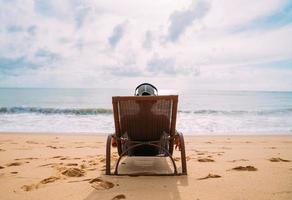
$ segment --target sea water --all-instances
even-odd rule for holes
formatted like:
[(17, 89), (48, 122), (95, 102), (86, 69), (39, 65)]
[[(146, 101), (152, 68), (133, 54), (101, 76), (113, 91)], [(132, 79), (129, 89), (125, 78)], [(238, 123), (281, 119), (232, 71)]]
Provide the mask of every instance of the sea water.
[[(133, 90), (129, 89), (79, 89), (11, 88), (0, 88), (0, 131), (23, 132), (58, 132), (73, 133), (71, 132), (101, 134), (114, 132), (114, 126), (112, 110), (111, 97), (114, 96), (133, 95)], [(179, 94), (179, 100), (177, 122), (177, 130), (187, 134), (198, 135), (207, 134), (292, 134), (292, 92), (274, 92), (252, 91), (207, 91), (185, 90), (174, 91), (168, 90), (161, 90), (159, 94)]]

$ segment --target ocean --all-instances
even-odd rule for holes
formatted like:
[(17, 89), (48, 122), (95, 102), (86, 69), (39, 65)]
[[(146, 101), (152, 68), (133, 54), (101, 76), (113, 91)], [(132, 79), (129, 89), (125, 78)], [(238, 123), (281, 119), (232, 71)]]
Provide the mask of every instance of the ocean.
[[(112, 96), (133, 95), (134, 91), (130, 89), (64, 89), (0, 88), (0, 131), (19, 132), (39, 132), (90, 133), (97, 134), (114, 133), (114, 128), (111, 99)], [(159, 94), (179, 94), (179, 100), (177, 122), (177, 129), (187, 135), (200, 135), (257, 134), (292, 134), (292, 92), (274, 92), (252, 91), (206, 91), (184, 90), (179, 91), (163, 90)]]

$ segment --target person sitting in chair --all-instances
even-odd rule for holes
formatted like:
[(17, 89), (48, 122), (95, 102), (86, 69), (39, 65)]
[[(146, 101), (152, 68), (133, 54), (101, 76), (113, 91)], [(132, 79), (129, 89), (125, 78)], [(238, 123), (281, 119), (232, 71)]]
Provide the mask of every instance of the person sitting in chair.
[[(121, 121), (131, 121), (131, 125), (132, 124), (138, 125), (143, 127), (142, 130), (146, 132), (145, 133), (141, 135), (147, 135), (148, 128), (147, 125), (150, 124), (145, 121), (146, 120), (150, 120), (154, 122), (154, 124), (156, 120), (162, 122), (156, 126), (162, 126), (162, 131), (163, 129), (166, 133), (169, 128), (170, 124), (169, 120), (165, 115), (161, 114), (153, 114), (151, 110), (155, 106), (155, 102), (150, 101), (146, 104), (139, 104), (139, 102), (137, 102), (137, 106), (139, 106), (138, 110), (139, 110), (137, 113), (131, 114), (126, 115), (121, 118)], [(160, 153), (158, 148), (156, 147), (151, 146), (147, 145), (140, 145), (142, 146), (138, 146), (131, 150), (130, 154), (136, 156), (154, 156), (159, 154)], [(158, 95), (158, 91), (156, 87), (151, 84), (147, 83), (143, 83), (139, 85), (138, 85), (135, 90), (135, 96), (156, 96)], [(176, 134), (175, 139), (175, 147), (180, 149), (180, 143), (179, 138)], [(116, 141), (114, 137), (112, 141), (112, 146), (116, 148)], [(127, 133), (127, 137), (131, 137), (131, 131), (135, 131), (129, 129)], [(161, 133), (157, 133), (158, 137), (162, 134)], [(122, 128), (124, 130), (125, 130), (123, 126)], [(161, 138), (156, 138), (158, 140)], [(127, 123), (123, 123), (121, 124), (125, 124)]]

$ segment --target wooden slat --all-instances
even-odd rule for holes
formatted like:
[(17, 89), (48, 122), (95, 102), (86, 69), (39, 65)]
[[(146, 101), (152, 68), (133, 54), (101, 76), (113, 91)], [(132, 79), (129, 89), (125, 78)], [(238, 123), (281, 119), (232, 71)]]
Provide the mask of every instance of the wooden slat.
[(171, 129), (170, 127), (171, 131), (171, 136), (174, 136), (175, 134), (176, 124), (177, 108), (177, 101), (173, 101), (172, 110), (172, 114), (171, 118), (172, 116), (171, 125)]
[(161, 95), (159, 96), (113, 96), (112, 98), (113, 102), (119, 101), (134, 100), (158, 100), (162, 99), (167, 100), (172, 100), (177, 102), (178, 100), (178, 95)]

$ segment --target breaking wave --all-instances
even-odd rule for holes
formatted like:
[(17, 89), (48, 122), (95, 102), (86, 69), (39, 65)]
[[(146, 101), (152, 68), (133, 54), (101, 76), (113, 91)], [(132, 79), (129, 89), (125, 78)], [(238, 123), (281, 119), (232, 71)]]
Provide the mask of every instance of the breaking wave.
[(185, 110), (180, 110), (179, 113), (184, 113), (189, 114), (193, 113), (193, 114), (212, 115), (244, 115), (248, 114), (255, 115), (264, 115), (283, 114), (292, 114), (292, 109), (276, 109), (274, 110), (231, 110), (227, 111), (223, 110), (197, 110), (193, 111)]
[(112, 110), (111, 109), (99, 108), (49, 108), (31, 107), (1, 107), (0, 110), (0, 114), (12, 114), (27, 113), (46, 114), (64, 114), (83, 115), (88, 115), (107, 114), (111, 114), (112, 112)]
[[(104, 108), (53, 108), (31, 107), (24, 107), (20, 106), (22, 107), (0, 107), (0, 114), (18, 114), (25, 113), (30, 114), (28, 113), (41, 114), (53, 114), (84, 115), (92, 115), (107, 114), (111, 114), (113, 113), (112, 109)], [(253, 110), (249, 111), (245, 110), (232, 110), (228, 111), (222, 110), (193, 110), (195, 111), (187, 110), (180, 110), (177, 112), (184, 114), (207, 115), (259, 115), (263, 115), (292, 114), (292, 109), (276, 109), (272, 110)]]

